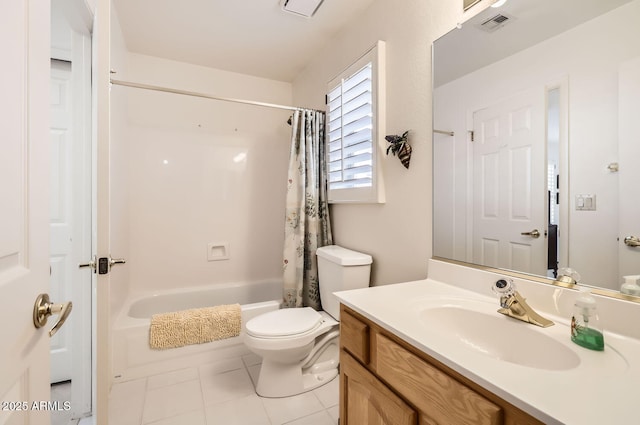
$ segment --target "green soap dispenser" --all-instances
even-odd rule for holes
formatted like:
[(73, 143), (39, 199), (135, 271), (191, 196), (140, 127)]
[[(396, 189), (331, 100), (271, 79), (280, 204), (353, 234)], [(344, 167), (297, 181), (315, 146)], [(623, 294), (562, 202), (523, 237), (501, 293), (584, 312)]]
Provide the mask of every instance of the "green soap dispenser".
[(574, 343), (591, 350), (604, 351), (604, 335), (602, 330), (597, 312), (596, 301), (587, 288), (580, 288), (580, 293), (574, 304), (574, 309), (571, 321), (571, 339)]

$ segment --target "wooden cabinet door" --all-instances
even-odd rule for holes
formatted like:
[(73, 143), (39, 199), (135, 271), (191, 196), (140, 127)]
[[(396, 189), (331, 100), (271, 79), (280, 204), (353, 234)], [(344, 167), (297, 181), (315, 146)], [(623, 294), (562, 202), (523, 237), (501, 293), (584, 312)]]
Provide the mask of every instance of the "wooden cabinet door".
[(417, 425), (417, 412), (398, 397), (347, 353), (341, 352), (341, 379), (340, 416), (342, 425)]
[(376, 363), (376, 373), (408, 401), (420, 411), (421, 421), (431, 424), (461, 424), (484, 425), (503, 425), (503, 411), (501, 407), (488, 400), (470, 388), (464, 385), (383, 335), (379, 333), (376, 337), (375, 351)]

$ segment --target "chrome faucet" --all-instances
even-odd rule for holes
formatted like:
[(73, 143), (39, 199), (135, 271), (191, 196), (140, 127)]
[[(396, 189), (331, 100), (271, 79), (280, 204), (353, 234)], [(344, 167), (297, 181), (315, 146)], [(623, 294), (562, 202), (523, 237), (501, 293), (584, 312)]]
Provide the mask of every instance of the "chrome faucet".
[(526, 299), (517, 292), (513, 283), (511, 280), (500, 279), (493, 284), (492, 291), (500, 296), (500, 308), (498, 312), (522, 321), (543, 327), (548, 327), (554, 324), (554, 322), (542, 317), (536, 312), (526, 303)]

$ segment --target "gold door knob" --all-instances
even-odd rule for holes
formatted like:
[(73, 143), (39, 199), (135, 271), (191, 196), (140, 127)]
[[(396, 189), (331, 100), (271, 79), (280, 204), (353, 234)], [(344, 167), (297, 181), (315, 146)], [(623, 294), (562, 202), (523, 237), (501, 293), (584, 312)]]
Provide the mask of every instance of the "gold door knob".
[(533, 238), (539, 238), (540, 236), (540, 232), (536, 229), (533, 230), (529, 232), (523, 232), (520, 234), (526, 236), (530, 236)]
[(36, 328), (42, 328), (47, 322), (48, 317), (55, 314), (59, 316), (58, 320), (50, 330), (48, 335), (51, 337), (56, 333), (65, 322), (72, 309), (72, 302), (70, 301), (65, 303), (57, 304), (51, 303), (48, 294), (45, 293), (38, 296), (35, 303), (33, 313), (33, 321)]
[(625, 245), (632, 247), (636, 247), (640, 246), (640, 238), (639, 238), (635, 236), (628, 236), (624, 238), (624, 241)]

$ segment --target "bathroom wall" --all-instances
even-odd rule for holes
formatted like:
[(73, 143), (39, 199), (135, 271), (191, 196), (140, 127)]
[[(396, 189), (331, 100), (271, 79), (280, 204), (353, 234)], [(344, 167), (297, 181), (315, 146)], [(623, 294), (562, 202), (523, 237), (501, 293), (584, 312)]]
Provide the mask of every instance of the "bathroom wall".
[[(640, 17), (640, 2), (634, 2), (556, 37), (438, 88), (438, 98), (443, 100), (438, 109), (438, 125), (466, 136), (468, 112), (496, 101), (506, 93), (520, 92), (530, 87), (552, 84), (560, 79), (567, 79), (569, 88), (569, 149), (570, 153), (569, 184), (569, 264), (582, 275), (586, 283), (617, 289), (620, 283), (618, 275), (618, 175), (607, 170), (608, 163), (618, 162), (618, 109), (617, 88), (619, 64), (640, 55), (640, 42), (633, 43), (627, 41), (640, 40), (640, 28), (635, 24)], [(458, 206), (464, 204), (467, 196), (466, 178), (468, 162), (465, 154), (468, 148), (465, 137), (452, 139), (446, 136), (438, 136), (436, 147), (451, 160), (437, 169), (442, 183), (440, 195), (436, 195), (436, 205), (441, 205), (434, 236), (439, 245), (439, 253), (450, 258), (470, 261), (464, 238), (468, 226), (465, 214), (452, 214), (452, 200)], [(597, 194), (597, 211), (575, 211), (575, 194)], [(598, 108), (594, 107), (594, 99), (598, 99)], [(577, 50), (576, 45), (585, 46)]]
[[(126, 256), (127, 266), (114, 268), (112, 278), (112, 300), (115, 311), (128, 294), (175, 289), (182, 287), (248, 280), (281, 279), (285, 189), (290, 138), (289, 111), (142, 90), (114, 85), (111, 90), (112, 102), (112, 245), (113, 257)], [(126, 46), (113, 44), (112, 49), (121, 62), (113, 60), (114, 78), (228, 97), (281, 104), (292, 104), (291, 84), (259, 78), (126, 52)], [(208, 262), (209, 243), (228, 244), (229, 259)]]
[[(462, 1), (408, 0), (402, 2), (402, 7), (390, 0), (377, 0), (370, 8), (359, 15), (359, 19), (333, 38), (326, 49), (319, 52), (316, 59), (296, 79), (293, 84), (294, 102), (311, 107), (323, 108), (327, 83), (371, 47), (378, 39), (386, 41), (387, 60), (386, 65), (387, 75), (386, 134), (399, 134), (410, 129), (409, 140), (413, 148), (410, 168), (406, 170), (395, 156), (386, 157), (383, 164), (386, 204), (339, 204), (331, 207), (335, 243), (371, 254), (374, 259), (371, 284), (376, 285), (426, 278), (427, 263), (432, 251), (432, 201), (432, 165), (431, 42), (454, 27), (463, 18)], [(471, 13), (475, 13), (483, 7), (478, 5)]]

